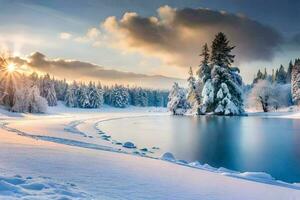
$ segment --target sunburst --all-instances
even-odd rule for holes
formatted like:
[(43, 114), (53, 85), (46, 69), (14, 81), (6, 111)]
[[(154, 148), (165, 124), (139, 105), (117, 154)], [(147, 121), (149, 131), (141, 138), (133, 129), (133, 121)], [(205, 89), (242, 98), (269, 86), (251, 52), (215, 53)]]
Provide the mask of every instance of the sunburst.
[(16, 68), (15, 64), (11, 63), (7, 65), (6, 69), (8, 73), (12, 73), (15, 72)]

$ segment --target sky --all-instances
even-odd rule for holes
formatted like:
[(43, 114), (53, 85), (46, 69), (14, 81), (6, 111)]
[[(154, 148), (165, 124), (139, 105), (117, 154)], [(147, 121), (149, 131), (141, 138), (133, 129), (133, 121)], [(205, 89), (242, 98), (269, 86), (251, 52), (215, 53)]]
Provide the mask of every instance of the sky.
[(250, 83), (258, 69), (262, 69), (266, 67), (269, 72), (281, 64), (286, 66), (290, 60), (300, 57), (300, 2), (296, 0), (209, 0), (153, 0), (149, 1), (135, 0), (52, 0), (48, 1), (40, 0), (0, 0), (0, 47), (2, 51), (10, 51), (16, 63), (27, 66), (31, 70), (50, 73), (61, 78), (88, 80), (102, 80), (108, 83), (127, 83), (151, 87), (169, 87), (173, 81), (185, 82), (179, 79), (186, 79), (189, 67), (196, 70), (200, 61), (199, 54), (204, 43), (210, 44), (215, 34), (221, 31), (225, 33), (234, 47), (236, 57), (234, 65), (239, 67), (245, 83)]

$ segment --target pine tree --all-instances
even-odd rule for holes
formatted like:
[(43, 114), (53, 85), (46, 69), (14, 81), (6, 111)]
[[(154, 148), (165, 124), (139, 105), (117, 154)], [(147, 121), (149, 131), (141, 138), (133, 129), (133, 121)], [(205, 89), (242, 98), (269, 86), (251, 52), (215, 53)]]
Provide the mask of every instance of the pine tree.
[(207, 80), (204, 86), (202, 94), (203, 98), (203, 102), (201, 108), (201, 113), (213, 112), (217, 114), (224, 115), (239, 115), (244, 113), (243, 105), (242, 90), (242, 79), (239, 74), (239, 69), (231, 67), (230, 66), (234, 61), (234, 55), (231, 54), (231, 52), (234, 47), (229, 46), (229, 42), (226, 37), (223, 33), (216, 34), (216, 36), (212, 44), (212, 50), (211, 61), (213, 65), (211, 76), (211, 80)]
[(122, 86), (118, 86), (116, 85), (110, 92), (110, 102), (114, 107), (123, 108), (127, 107), (129, 104), (129, 94), (128, 89)]
[(74, 80), (73, 84), (70, 84), (72, 85), (68, 86), (66, 93), (65, 98), (64, 102), (65, 101), (66, 106), (71, 107), (78, 107), (77, 91), (78, 87), (76, 82)]
[(259, 69), (256, 75), (256, 77), (253, 81), (253, 84), (257, 83), (259, 80), (263, 80), (264, 79), (264, 75), (263, 74), (260, 70), (261, 69)]
[(57, 99), (53, 80), (51, 80), (49, 73), (42, 78), (40, 86), (40, 92), (41, 96), (45, 98), (47, 101), (49, 106), (56, 106), (57, 104)]
[(266, 68), (264, 68), (264, 73), (262, 77), (263, 80), (266, 80), (268, 76)]
[(138, 106), (144, 107), (148, 105), (148, 99), (147, 92), (141, 88), (139, 87), (140, 88), (136, 88), (133, 90), (132, 99), (133, 105)]
[(286, 78), (286, 83), (291, 83), (291, 75), (293, 66), (292, 61), (290, 61), (288, 67)]
[(81, 84), (77, 90), (76, 94), (78, 102), (78, 106), (81, 108), (90, 108), (90, 104), (89, 100), (88, 93), (86, 85), (82, 84)]
[(167, 106), (170, 111), (175, 115), (181, 115), (185, 113), (189, 107), (188, 103), (186, 99), (186, 93), (184, 89), (180, 87), (179, 87), (178, 83), (174, 83), (174, 84), (169, 94), (168, 99), (168, 104)]
[(200, 55), (202, 58), (201, 65), (200, 63), (199, 68), (197, 72), (196, 73), (201, 81), (203, 83), (207, 82), (205, 81), (211, 78), (210, 75), (211, 71), (211, 67), (209, 65), (209, 51), (208, 46), (209, 45), (205, 44), (202, 49), (202, 53)]
[(44, 98), (40, 96), (40, 92), (38, 87), (35, 85), (34, 85), (30, 88), (29, 93), (29, 106), (28, 111), (31, 113), (44, 113), (46, 111), (47, 107), (47, 100)]
[(273, 84), (276, 80), (276, 76), (274, 72), (274, 69), (272, 69), (272, 76), (271, 81)]
[(189, 72), (188, 85), (187, 100), (192, 107), (193, 108), (194, 108), (197, 114), (200, 114), (201, 96), (201, 91), (197, 90), (198, 89), (197, 86), (196, 79), (194, 77), (193, 72), (191, 66)]
[(88, 88), (88, 94), (89, 104), (89, 108), (98, 108), (102, 106), (104, 100), (103, 99), (103, 94), (102, 89), (98, 89), (95, 85), (94, 83), (90, 82)]
[(5, 85), (4, 91), (3, 102), (6, 107), (10, 109), (13, 107), (15, 98), (16, 88), (16, 83), (13, 79), (12, 75), (10, 74), (7, 75)]
[(212, 65), (216, 65), (222, 67), (229, 67), (233, 63), (234, 59), (235, 56), (231, 54), (231, 51), (236, 47), (232, 46), (229, 46), (229, 42), (225, 34), (221, 32), (219, 32), (214, 39), (211, 47), (212, 51), (211, 56), (211, 61)]
[(277, 73), (276, 78), (276, 82), (280, 84), (285, 84), (286, 82), (286, 78), (287, 74), (283, 66), (284, 65), (281, 65)]
[(68, 83), (67, 85), (66, 79), (62, 80), (53, 80), (54, 84), (55, 91), (57, 98), (57, 100), (63, 101), (65, 100), (65, 96), (68, 88)]
[(291, 86), (292, 100), (295, 105), (300, 105), (300, 59), (296, 59), (292, 69), (291, 78)]
[[(241, 86), (240, 84), (234, 81), (232, 74), (229, 68), (217, 66), (216, 65), (213, 69), (212, 74), (213, 79), (212, 80), (213, 86), (214, 84), (215, 99), (213, 107), (216, 114), (225, 115), (239, 115), (243, 113), (244, 113), (243, 104), (243, 100)], [(220, 95), (217, 95), (221, 93), (225, 94), (221, 97)]]

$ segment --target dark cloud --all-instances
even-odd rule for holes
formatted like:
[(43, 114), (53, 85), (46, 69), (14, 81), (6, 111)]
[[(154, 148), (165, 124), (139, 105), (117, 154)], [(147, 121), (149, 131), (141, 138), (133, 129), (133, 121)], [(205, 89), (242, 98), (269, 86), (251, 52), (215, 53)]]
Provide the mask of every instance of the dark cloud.
[(60, 78), (65, 78), (72, 81), (73, 80), (86, 81), (91, 80), (96, 81), (100, 81), (106, 84), (127, 84), (141, 86), (145, 87), (168, 88), (176, 81), (181, 83), (185, 82), (181, 79), (174, 78), (157, 75), (152, 76), (140, 74), (119, 71), (105, 68), (98, 65), (86, 62), (78, 61), (74, 60), (54, 59), (49, 59), (41, 53), (35, 52), (29, 56), (25, 59), (18, 57), (14, 57), (10, 59), (14, 62), (19, 65), (26, 65), (32, 69), (32, 70), (50, 74)]
[(216, 33), (221, 31), (225, 33), (230, 40), (232, 45), (236, 46), (235, 52), (237, 55), (237, 61), (240, 62), (271, 60), (283, 41), (282, 37), (275, 29), (241, 15), (237, 15), (220, 11), (199, 8), (199, 9), (188, 8), (180, 9), (175, 9), (168, 6), (159, 7), (157, 17), (142, 17), (135, 13), (125, 13), (119, 21), (116, 17), (110, 17), (105, 20), (103, 24), (104, 29), (113, 36), (113, 40), (119, 45), (114, 46), (125, 51), (134, 50), (145, 54), (159, 57), (169, 64), (186, 67), (191, 65), (194, 66), (199, 63), (199, 59), (198, 55), (202, 45), (207, 42), (210, 43)]

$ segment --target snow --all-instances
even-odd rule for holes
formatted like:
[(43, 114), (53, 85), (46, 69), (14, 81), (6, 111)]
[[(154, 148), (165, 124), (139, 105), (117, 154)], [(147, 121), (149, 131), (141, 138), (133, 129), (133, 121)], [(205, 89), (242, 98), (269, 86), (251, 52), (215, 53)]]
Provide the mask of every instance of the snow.
[(85, 192), (78, 189), (75, 184), (67, 183), (60, 183), (55, 181), (48, 177), (23, 177), (19, 175), (14, 176), (0, 176), (0, 199), (5, 199), (9, 200), (18, 199), (29, 199), (33, 200), (34, 199), (38, 200), (49, 199), (88, 199), (92, 197)]
[(173, 154), (169, 152), (165, 152), (167, 153), (164, 153), (161, 157), (162, 160), (171, 161), (172, 162), (176, 161), (176, 160)]
[[(151, 115), (170, 115), (164, 110), (153, 108), (145, 108), (129, 107), (125, 109), (118, 109), (107, 106), (97, 109), (66, 108), (59, 101), (59, 106), (49, 108), (48, 114), (23, 114), (9, 113), (0, 109), (0, 187), (0, 199), (99, 199), (103, 200), (126, 199), (149, 199), (153, 200), (166, 199), (200, 199), (231, 200), (300, 199), (300, 184), (288, 184), (275, 180), (267, 174), (261, 172), (241, 173), (222, 168), (216, 169), (206, 164), (202, 164), (198, 162), (188, 163), (182, 160), (178, 160), (170, 153), (163, 154), (162, 159), (156, 159), (143, 154), (137, 149), (129, 149), (113, 144), (113, 138), (108, 141), (103, 140), (100, 136), (110, 134), (100, 132), (95, 128), (98, 121), (127, 117), (135, 117)], [(287, 117), (293, 115), (300, 117), (299, 112), (283, 112), (279, 117)]]
[(137, 147), (133, 144), (135, 143), (129, 142), (125, 142), (123, 145), (123, 147), (128, 148), (135, 148)]

